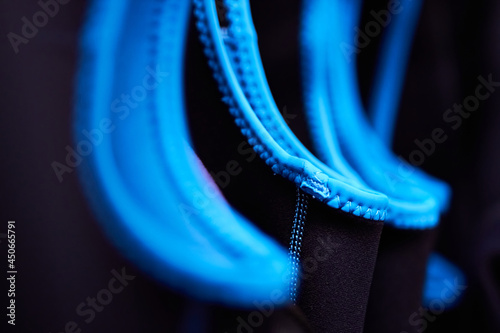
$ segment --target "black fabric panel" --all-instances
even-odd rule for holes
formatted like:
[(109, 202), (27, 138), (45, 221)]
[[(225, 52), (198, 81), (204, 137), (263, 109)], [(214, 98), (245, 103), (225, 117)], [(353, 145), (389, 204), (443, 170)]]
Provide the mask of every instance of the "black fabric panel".
[(377, 255), (378, 245), (383, 226), (383, 222), (369, 221), (346, 214), (340, 212), (313, 201), (310, 205), (309, 215), (304, 230), (302, 265), (303, 271), (301, 291), (298, 300), (298, 304), (303, 310), (315, 332), (362, 332), (365, 315), (373, 272)]
[(383, 231), (370, 294), (365, 326), (365, 332), (417, 332), (421, 327), (420, 323), (421, 317), (422, 290), (428, 257), (433, 247), (436, 231), (435, 229), (418, 231), (419, 230), (399, 230), (391, 227), (385, 226)]
[[(221, 100), (209, 68), (199, 57), (203, 57), (201, 47), (192, 33), (188, 53), (187, 77), (189, 116), (193, 143), (197, 152), (207, 168), (219, 180), (222, 190), (232, 205), (245, 215), (262, 230), (280, 242), (287, 249), (289, 245), (296, 200), (295, 185), (274, 174), (262, 160), (250, 152), (238, 153), (238, 146), (243, 144), (245, 148), (249, 147)], [(303, 250), (301, 256), (305, 275), (298, 304), (315, 332), (361, 332), (371, 279), (383, 223), (358, 218), (327, 206), (311, 198), (304, 230)], [(224, 308), (217, 311), (215, 325), (229, 332), (244, 326), (234, 318), (248, 319), (255, 310), (248, 312), (234, 312)], [(227, 163), (232, 160), (237, 162), (242, 172), (226, 178)], [(286, 323), (278, 310), (263, 323), (276, 321), (280, 327)], [(269, 326), (250, 327), (266, 331)]]
[[(402, 324), (393, 327), (408, 327), (408, 317), (420, 307), (423, 281), (428, 255), (432, 247), (432, 232), (403, 231), (395, 237), (390, 228), (385, 228), (383, 232), (381, 253), (377, 263), (374, 285), (370, 296), (372, 300), (369, 306), (369, 312), (375, 311), (374, 315), (385, 310), (371, 326), (378, 328), (377, 332), (385, 332), (383, 328), (388, 327), (400, 317)], [(301, 95), (300, 84), (300, 60), (298, 56), (298, 34), (296, 39), (290, 39), (289, 35), (298, 33), (300, 2), (292, 1), (285, 6), (281, 1), (275, 2), (253, 2), (252, 7), (254, 19), (259, 37), (259, 44), (270, 86), (279, 106), (286, 105), (288, 111), (292, 110), (297, 119), (304, 119), (304, 111), (301, 99), (294, 94)], [(355, 265), (348, 267), (341, 264), (335, 268), (333, 263), (328, 262), (329, 267), (333, 267), (312, 276), (313, 283), (305, 282), (306, 293), (308, 308), (303, 309), (317, 331), (363, 331), (363, 316), (366, 304), (363, 300), (362, 293), (350, 295), (342, 295), (340, 290), (329, 290), (332, 294), (339, 293), (334, 300), (329, 297), (319, 297), (320, 292), (327, 293), (333, 282), (326, 278), (331, 270), (342, 276), (346, 272), (347, 281), (359, 283), (359, 279), (363, 277), (368, 278), (364, 286), (359, 284), (357, 290), (370, 287), (369, 277), (362, 275), (370, 271), (356, 271)], [(379, 38), (374, 38), (367, 49), (363, 49), (360, 56), (366, 61), (360, 63), (360, 77), (362, 83), (368, 82), (372, 72), (369, 67), (374, 65), (373, 55), (377, 48)], [(288, 123), (302, 141), (308, 144), (310, 140), (306, 121), (292, 121)], [(366, 267), (372, 266), (376, 253), (373, 248), (377, 241), (373, 232), (374, 238), (366, 242)], [(351, 247), (341, 256), (355, 256), (356, 251), (360, 249), (359, 239), (352, 239)], [(364, 4), (365, 20), (371, 19), (368, 13), (378, 5), (383, 8), (381, 2), (370, 1)], [(352, 302), (358, 302), (358, 316), (342, 309), (339, 304), (344, 303), (347, 308), (352, 308)], [(331, 231), (327, 234), (342, 236), (350, 233), (340, 226), (330, 227), (342, 229)], [(321, 224), (308, 227), (313, 229), (313, 234), (323, 232), (326, 225)], [(392, 310), (388, 315), (385, 309), (388, 302)], [(367, 235), (359, 231), (356, 235), (361, 238)], [(360, 262), (361, 257), (356, 257), (357, 261), (352, 258), (354, 262)], [(388, 326), (376, 327), (381, 322)], [(393, 281), (397, 277), (403, 281)], [(275, 42), (280, 40), (279, 47)], [(311, 243), (310, 238), (305, 244)], [(367, 288), (364, 293), (369, 293)]]
[(300, 333), (313, 332), (307, 319), (299, 308), (293, 305), (278, 308), (271, 305), (270, 302), (262, 302), (250, 310), (237, 309), (217, 306), (211, 306), (211, 315), (209, 332), (217, 333), (221, 332), (250, 333)]
[(453, 189), (453, 196), (450, 210), (442, 219), (435, 249), (442, 253), (465, 272), (467, 280), (467, 287), (458, 306), (427, 321), (425, 332), (500, 332), (500, 307), (498, 277), (495, 273), (499, 268), (497, 258), (500, 250), (494, 245), (500, 237), (498, 227), (500, 220), (497, 208), (500, 201), (499, 183), (500, 153), (498, 146), (500, 122), (499, 112), (500, 92), (498, 88), (454, 130), (443, 119), (443, 113), (456, 103), (460, 104), (470, 95), (474, 96), (479, 76), (492, 76), (493, 81), (500, 82), (499, 45), (498, 41), (500, 6), (498, 1), (458, 1), (447, 0), (443, 1), (425, 1), (414, 45), (399, 115), (394, 147), (397, 153), (406, 158), (415, 147), (414, 140), (428, 137), (431, 130), (437, 127), (445, 129), (448, 139), (442, 144), (436, 145), (436, 151), (425, 160), (422, 168), (450, 183)]

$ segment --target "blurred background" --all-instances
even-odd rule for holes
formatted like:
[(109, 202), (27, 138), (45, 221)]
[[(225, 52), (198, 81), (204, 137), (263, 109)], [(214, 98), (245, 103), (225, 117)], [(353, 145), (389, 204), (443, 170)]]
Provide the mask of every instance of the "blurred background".
[[(75, 170), (60, 182), (51, 166), (52, 161), (65, 161), (66, 146), (72, 144), (72, 113), (78, 38), (87, 2), (82, 0), (60, 1), (59, 9), (37, 28), (23, 31), (26, 19), (32, 21), (47, 1), (1, 0), (0, 5), (0, 143), (1, 151), (0, 174), (0, 257), (2, 270), (7, 266), (7, 221), (16, 220), (16, 328), (9, 331), (28, 332), (137, 332), (183, 331), (182, 316), (191, 316), (182, 308), (192, 302), (151, 280), (120, 255), (103, 234), (84, 198)], [(491, 0), (465, 1), (438, 0), (424, 2), (411, 54), (398, 116), (393, 148), (396, 154), (406, 159), (418, 147), (414, 141), (429, 138), (434, 128), (442, 128), (448, 136), (420, 166), (429, 173), (448, 182), (453, 190), (452, 205), (447, 215), (443, 216), (436, 241), (436, 248), (463, 270), (468, 280), (468, 287), (460, 305), (429, 322), (425, 332), (500, 332), (500, 112), (500, 92), (493, 91), (477, 110), (463, 117), (454, 129), (443, 117), (446, 111), (475, 93), (479, 75), (500, 83), (500, 2)], [(300, 88), (298, 42), (300, 1), (251, 1), (265, 69), (278, 107), (294, 117), (288, 124), (309, 148), (310, 138), (305, 130)], [(369, 97), (380, 39), (377, 35), (358, 55), (359, 78), (364, 99)], [(93, 308), (89, 304), (117, 275), (129, 277), (121, 280), (124, 287), (105, 306)], [(203, 60), (195, 33), (191, 26), (187, 66), (197, 67)], [(388, 7), (385, 1), (366, 1), (361, 26), (370, 19), (370, 11)], [(5, 312), (8, 285), (3, 278), (1, 303), (3, 326), (6, 322)], [(207, 81), (211, 78), (188, 70), (191, 80), (200, 75)]]

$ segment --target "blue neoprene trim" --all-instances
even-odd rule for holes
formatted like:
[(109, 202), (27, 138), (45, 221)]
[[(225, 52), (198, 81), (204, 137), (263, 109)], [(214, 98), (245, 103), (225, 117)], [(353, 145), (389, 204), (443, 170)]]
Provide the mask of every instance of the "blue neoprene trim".
[[(372, 92), (368, 109), (371, 121), (375, 130), (387, 147), (391, 147), (397, 118), (398, 108), (404, 84), (404, 79), (412, 43), (422, 5), (422, 0), (401, 0), (401, 12), (393, 15), (391, 21), (384, 32), (378, 63), (375, 74)], [(450, 187), (445, 183), (427, 174), (415, 166), (412, 170), (413, 177), (421, 187), (436, 197), (443, 212), (448, 210), (451, 193)]]
[[(89, 139), (81, 132), (101, 128), (104, 121), (108, 130), (79, 167), (79, 175), (89, 201), (109, 236), (128, 258), (145, 271), (166, 284), (192, 296), (233, 305), (250, 306), (256, 301), (268, 299), (274, 290), (288, 290), (287, 255), (284, 250), (231, 208), (189, 146), (183, 99), (183, 56), (190, 5), (189, 1), (93, 0), (89, 9), (81, 40), (81, 52), (74, 131), (75, 144), (79, 144)], [(116, 108), (115, 98), (125, 94), (137, 95), (138, 91), (145, 91), (125, 113), (124, 105)]]
[[(326, 119), (333, 122), (344, 157), (371, 187), (389, 196), (389, 207), (387, 221), (399, 227), (408, 228), (424, 228), (431, 227), (437, 224), (439, 217), (439, 207), (434, 197), (418, 188), (417, 184), (398, 176), (398, 168), (401, 164), (384, 146), (369, 126), (362, 111), (362, 105), (358, 90), (355, 61), (346, 58), (340, 47), (344, 42), (353, 40), (354, 25), (357, 21), (360, 6), (359, 2), (347, 1), (332, 1), (319, 0), (305, 2), (303, 12), (305, 16), (304, 22), (315, 20), (315, 25), (307, 29), (316, 29), (316, 31), (308, 30), (309, 39), (304, 39), (303, 45), (309, 43), (309, 49), (326, 53), (322, 58), (327, 60), (327, 79), (322, 78), (316, 81), (329, 91), (331, 117)], [(319, 139), (314, 141), (319, 152), (323, 155), (332, 154), (330, 145)], [(317, 118), (318, 109), (309, 109), (308, 118)], [(316, 135), (326, 128), (316, 127)], [(323, 131), (322, 138), (333, 134)], [(314, 77), (309, 81), (316, 80), (320, 73), (316, 72)], [(310, 61), (315, 61), (320, 59), (316, 57)], [(326, 37), (328, 48), (324, 43)]]
[(465, 276), (461, 270), (442, 255), (433, 252), (429, 258), (425, 281), (422, 303), (424, 307), (434, 307), (438, 304), (446, 309), (450, 309), (457, 305), (463, 297), (467, 287), (467, 281)]
[(404, 78), (410, 51), (422, 4), (422, 0), (402, 0), (400, 3), (400, 12), (391, 16), (391, 21), (386, 28), (380, 51), (378, 65), (376, 69), (374, 82), (368, 108), (373, 126), (376, 131), (386, 145), (390, 147), (392, 143), (398, 107), (404, 82)]
[(228, 32), (224, 39), (227, 51), (240, 86), (258, 118), (277, 143), (292, 155), (306, 159), (319, 168), (324, 170), (333, 177), (346, 181), (363, 189), (370, 190), (360, 179), (355, 172), (344, 164), (338, 162), (338, 168), (330, 169), (310, 152), (293, 133), (281, 115), (273, 97), (268, 83), (262, 63), (257, 41), (257, 35), (252, 20), (249, 0), (224, 0), (227, 11), (227, 16), (229, 23)]
[[(230, 23), (224, 38), (225, 46), (233, 67), (237, 69), (235, 73), (241, 88), (255, 113), (268, 132), (279, 145), (289, 153), (306, 159), (323, 170), (329, 170), (307, 151), (290, 130), (282, 118), (270, 92), (259, 55), (255, 30), (251, 21), (250, 9), (248, 1), (242, 0), (226, 0), (225, 4), (228, 12), (227, 17)], [(404, 220), (411, 220), (410, 224), (420, 227), (426, 227), (427, 223), (434, 223), (437, 219), (435, 212), (423, 214), (414, 211), (422, 211), (422, 204), (413, 202), (404, 202), (393, 198), (394, 221), (399, 225), (406, 225)], [(331, 146), (325, 156), (331, 156), (332, 166), (357, 184), (361, 188), (366, 189), (355, 173), (343, 159), (341, 154), (333, 154), (331, 149), (339, 145), (333, 140), (325, 140), (324, 143)], [(324, 131), (332, 130), (332, 126), (328, 129), (324, 128), (330, 123), (324, 120), (321, 125)], [(339, 176), (325, 171), (333, 177), (339, 178)], [(320, 115), (329, 116), (330, 112), (324, 112)], [(428, 205), (432, 198), (423, 204)], [(325, 119), (320, 116), (313, 119)], [(314, 52), (316, 56), (322, 52)], [(325, 34), (317, 34), (314, 36), (321, 36)], [(351, 9), (352, 13), (359, 12)], [(353, 23), (357, 19), (352, 18)], [(413, 188), (414, 192), (419, 190)], [(316, 91), (313, 87), (312, 91)]]
[[(305, 13), (309, 10), (312, 10), (314, 6), (310, 6), (304, 3), (302, 10), (302, 17), (300, 38), (301, 44), (300, 50), (301, 54), (302, 82), (306, 116), (313, 141), (318, 148), (317, 141), (321, 140), (321, 149), (316, 149), (317, 154), (321, 160), (334, 169), (351, 178), (355, 178), (359, 179), (361, 177), (352, 168), (345, 159), (341, 152), (340, 145), (332, 117), (333, 115), (330, 109), (331, 102), (329, 92), (327, 88), (327, 55), (324, 51), (324, 47), (327, 43), (328, 35), (323, 33), (317, 33), (324, 28), (322, 20), (317, 20), (314, 13)], [(329, 136), (324, 134), (329, 132)]]
[[(227, 16), (231, 24), (225, 42), (234, 67), (237, 68), (236, 73), (239, 82), (254, 111), (273, 138), (286, 150), (295, 156), (306, 159), (332, 177), (349, 183), (367, 191), (373, 192), (344, 160), (342, 154), (328, 154), (334, 163), (330, 165), (331, 169), (308, 151), (293, 133), (284, 120), (272, 96), (264, 71), (258, 47), (257, 38), (253, 24), (248, 0), (226, 0)], [(252, 33), (242, 37), (241, 31), (251, 31)], [(340, 150), (334, 141), (331, 148)], [(323, 121), (320, 126), (328, 126), (328, 122)], [(357, 200), (366, 202), (367, 198), (360, 198)], [(233, 31), (239, 31), (238, 35)], [(333, 131), (331, 126), (328, 130)]]
[[(329, 106), (318, 108), (316, 103), (321, 99), (325, 99), (324, 84), (326, 68), (314, 63), (324, 61), (325, 57), (324, 46), (328, 34), (323, 33), (328, 25), (328, 20), (334, 20), (344, 27), (354, 28), (359, 20), (361, 5), (360, 1), (344, 1), (342, 9), (334, 8), (342, 17), (334, 18), (326, 8), (328, 0), (319, 5), (318, 1), (305, 2), (303, 14), (302, 57), (304, 61), (303, 65), (305, 78), (307, 78), (305, 93), (311, 104), (307, 108), (309, 115), (308, 120), (315, 122), (320, 118), (317, 114), (331, 112)], [(457, 285), (465, 284), (465, 277), (459, 268), (438, 254), (432, 254), (429, 259), (423, 296), (423, 305), (429, 307), (433, 302), (440, 301), (447, 309), (453, 306), (459, 301), (462, 291), (457, 289)], [(450, 190), (447, 185), (426, 175), (418, 169), (414, 169), (411, 177), (404, 180), (419, 186), (436, 198), (442, 210), (446, 210), (448, 204)], [(392, 43), (389, 51), (383, 56), (388, 57), (392, 55), (390, 59), (396, 60), (405, 52), (398, 49), (401, 43), (409, 43), (409, 41), (394, 40), (394, 37), (385, 40), (385, 43)], [(317, 139), (325, 135), (329, 139), (332, 135), (328, 136), (329, 131), (325, 127), (313, 126)], [(323, 154), (327, 155), (331, 149), (323, 140), (316, 140), (319, 149), (323, 149)], [(406, 18), (398, 16), (398, 20), (391, 23), (391, 29), (401, 32), (402, 28), (398, 24)], [(396, 75), (396, 72), (388, 72), (393, 69), (387, 61), (384, 76)], [(351, 93), (338, 90), (332, 92), (331, 97), (348, 95)], [(415, 223), (404, 223), (395, 226), (408, 227), (415, 227)], [(347, 147), (350, 143), (350, 138), (341, 138)], [(385, 97), (392, 103), (393, 94), (388, 93)], [(323, 115), (324, 121), (334, 121), (327, 115)], [(393, 222), (393, 216), (389, 213), (387, 223)], [(413, 11), (413, 8), (404, 8), (403, 13), (409, 15), (405, 10)], [(336, 64), (330, 70), (339, 72)], [(357, 82), (351, 82), (352, 92)], [(358, 114), (358, 119), (364, 118), (364, 114)], [(393, 202), (391, 199), (389, 209), (393, 208)], [(356, 73), (352, 69), (351, 74), (354, 78)], [(402, 38), (403, 34), (399, 33), (397, 38)], [(339, 114), (338, 120), (345, 120)], [(401, 47), (408, 47), (408, 45), (401, 45)], [(387, 151), (382, 152), (387, 156)], [(366, 129), (369, 125), (363, 125)], [(395, 160), (392, 156), (389, 160)], [(354, 59), (350, 61), (355, 63)], [(339, 83), (338, 87), (342, 87)]]
[[(231, 58), (227, 51), (227, 44), (232, 42), (228, 40), (224, 41), (218, 21), (214, 3), (209, 0), (195, 0), (195, 14), (198, 19), (197, 26), (201, 34), (200, 38), (205, 47), (205, 52), (209, 59), (209, 63), (213, 70), (220, 89), (224, 96), (224, 100), (228, 104), (237, 124), (241, 127), (243, 134), (247, 136), (249, 142), (260, 155), (273, 170), (284, 177), (295, 182), (301, 189), (331, 206), (368, 219), (383, 220), (386, 214), (385, 209), (388, 199), (382, 194), (361, 189), (353, 184), (349, 184), (337, 174), (332, 178), (333, 171), (314, 164), (303, 158), (293, 156), (275, 141), (254, 111), (239, 83), (237, 76), (231, 65)], [(247, 25), (230, 27), (230, 37), (240, 41), (256, 35), (255, 31)], [(238, 10), (249, 11), (248, 3), (244, 6), (234, 2), (228, 6), (236, 5)], [(248, 11), (244, 16), (249, 16)], [(254, 58), (258, 55), (254, 53)]]

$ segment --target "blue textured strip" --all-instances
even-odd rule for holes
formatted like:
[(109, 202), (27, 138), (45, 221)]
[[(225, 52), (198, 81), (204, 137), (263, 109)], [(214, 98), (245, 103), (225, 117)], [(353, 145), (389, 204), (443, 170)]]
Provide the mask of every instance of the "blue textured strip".
[(109, 236), (128, 258), (149, 274), (171, 287), (195, 297), (240, 306), (252, 306), (254, 301), (269, 299), (270, 293), (277, 289), (287, 290), (289, 283), (285, 277), (288, 261), (285, 250), (230, 207), (190, 147), (185, 115), (183, 95), (183, 60), (191, 2), (172, 0), (94, 0), (91, 4), (81, 39), (81, 51), (74, 130), (75, 143), (87, 140), (86, 131), (105, 130), (102, 139), (84, 159), (78, 171), (89, 202)]

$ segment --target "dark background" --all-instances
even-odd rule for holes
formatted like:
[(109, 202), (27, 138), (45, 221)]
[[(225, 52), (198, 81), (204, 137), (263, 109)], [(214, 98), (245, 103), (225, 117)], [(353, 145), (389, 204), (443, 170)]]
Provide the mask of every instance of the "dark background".
[[(71, 0), (26, 44), (21, 44), (16, 55), (6, 37), (9, 32), (20, 33), (23, 16), (30, 17), (40, 9), (36, 1), (1, 1), (0, 5), (0, 153), (0, 233), (6, 233), (7, 220), (16, 220), (16, 265), (18, 271), (16, 285), (16, 329), (20, 332), (63, 332), (67, 322), (76, 321), (84, 332), (119, 332), (172, 331), (177, 328), (186, 300), (151, 281), (120, 255), (104, 236), (87, 205), (75, 173), (67, 175), (60, 184), (51, 167), (53, 161), (63, 161), (66, 155), (65, 146), (71, 144), (72, 98), (77, 56), (77, 41), (86, 1)], [(447, 130), (448, 138), (422, 166), (424, 170), (448, 182), (453, 187), (453, 202), (449, 213), (442, 219), (436, 248), (466, 272), (469, 287), (461, 305), (429, 324), (428, 332), (500, 332), (500, 204), (500, 115), (497, 109), (500, 104), (500, 92), (496, 92), (455, 131)], [(427, 138), (435, 127), (445, 127), (442, 117), (444, 111), (474, 92), (479, 74), (499, 82), (500, 1), (425, 1), (415, 39), (398, 120), (394, 148), (396, 154), (406, 156), (416, 148), (413, 140)], [(286, 106), (289, 113), (299, 117), (289, 124), (304, 143), (311, 144), (303, 123), (297, 44), (299, 2), (295, 1), (252, 1), (254, 16), (265, 68), (279, 108)], [(113, 269), (120, 271), (123, 267), (137, 277), (88, 325), (74, 312), (77, 305), (107, 286)], [(376, 37), (359, 55), (360, 80), (363, 96), (368, 96), (379, 41)], [(0, 237), (0, 259), (2, 270), (6, 267), (7, 242)], [(365, 3), (365, 22), (371, 9), (385, 8), (383, 0)], [(0, 309), (7, 305), (5, 280), (0, 295)], [(6, 322), (2, 309), (2, 325)], [(192, 43), (197, 43), (192, 32)]]

